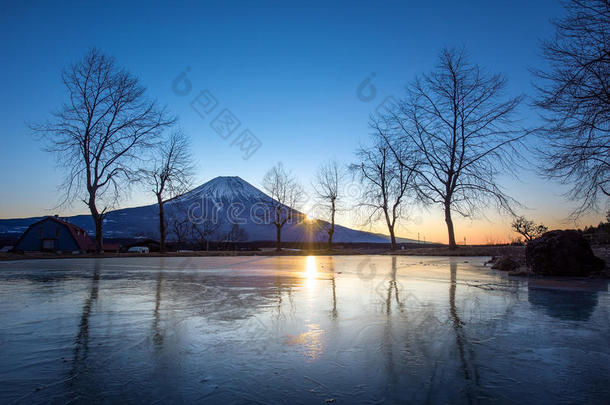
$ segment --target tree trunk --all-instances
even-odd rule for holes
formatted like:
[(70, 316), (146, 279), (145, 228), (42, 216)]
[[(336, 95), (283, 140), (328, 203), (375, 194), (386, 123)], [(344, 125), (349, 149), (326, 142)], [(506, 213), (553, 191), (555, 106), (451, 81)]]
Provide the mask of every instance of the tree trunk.
[(456, 249), (457, 247), (455, 239), (454, 228), (451, 216), (451, 208), (449, 204), (445, 202), (445, 221), (447, 225), (449, 242), (449, 248), (452, 250)]
[(394, 251), (395, 251), (397, 247), (396, 244), (396, 240), (394, 231), (394, 227), (393, 225), (389, 225), (388, 227), (391, 239), (391, 250)]
[(102, 218), (98, 214), (97, 218), (94, 218), (95, 225), (96, 229), (96, 252), (100, 254), (103, 253), (103, 246), (102, 225)]
[(335, 221), (335, 202), (336, 201), (332, 200), (331, 205), (331, 226), (328, 233), (329, 234), (328, 243), (328, 250), (332, 252), (332, 241), (334, 233)]
[(103, 240), (102, 233), (103, 221), (103, 217), (99, 213), (96, 206), (94, 197), (90, 197), (88, 205), (90, 209), (91, 214), (94, 221), (95, 229), (95, 233), (96, 253), (100, 254), (103, 253)]
[(391, 249), (392, 251), (396, 250), (396, 241), (394, 231), (395, 217), (394, 220), (390, 220), (390, 215), (387, 208), (385, 206), (383, 209), (387, 227), (390, 234), (391, 240)]
[(277, 225), (276, 226), (276, 251), (281, 251), (281, 226)]
[(159, 219), (160, 241), (160, 249), (159, 247), (160, 252), (165, 252), (165, 248), (166, 230), (164, 216), (164, 204), (161, 195), (157, 195), (157, 197), (159, 208)]

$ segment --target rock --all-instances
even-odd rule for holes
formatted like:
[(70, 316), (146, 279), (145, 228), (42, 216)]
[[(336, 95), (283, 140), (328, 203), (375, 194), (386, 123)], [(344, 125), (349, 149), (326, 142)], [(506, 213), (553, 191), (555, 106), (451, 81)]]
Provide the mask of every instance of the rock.
[(520, 267), (520, 263), (511, 257), (506, 256), (496, 257), (491, 268), (503, 271), (512, 271)]
[(526, 266), (521, 266), (516, 269), (512, 271), (509, 271), (508, 274), (510, 276), (516, 276), (525, 277), (534, 276), (535, 274)]
[(544, 233), (541, 237), (528, 242), (526, 248), (526, 263), (534, 273), (542, 275), (569, 276), (587, 276), (593, 273), (601, 271), (605, 268), (605, 262), (594, 255), (590, 246), (586, 239), (578, 232), (574, 230), (557, 230)]

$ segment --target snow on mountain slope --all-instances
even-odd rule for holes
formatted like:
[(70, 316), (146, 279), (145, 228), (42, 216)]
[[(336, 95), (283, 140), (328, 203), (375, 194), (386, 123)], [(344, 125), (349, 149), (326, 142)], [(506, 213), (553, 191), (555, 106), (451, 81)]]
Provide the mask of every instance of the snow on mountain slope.
[(188, 201), (199, 198), (211, 198), (219, 200), (223, 199), (230, 200), (246, 200), (257, 201), (263, 198), (268, 198), (268, 196), (250, 184), (239, 177), (235, 176), (221, 176), (213, 179), (173, 200), (168, 201), (169, 204), (176, 202)]
[[(176, 238), (172, 233), (172, 223), (189, 220), (187, 226), (202, 229), (211, 223), (217, 224), (211, 238), (217, 240), (225, 239), (234, 224), (238, 224), (247, 240), (252, 241), (275, 240), (275, 226), (271, 223), (269, 215), (261, 214), (265, 206), (264, 201), (269, 201), (270, 197), (239, 177), (217, 177), (165, 203), (166, 218), (169, 224), (168, 231), (170, 240)], [(152, 205), (122, 209), (109, 212), (104, 222), (104, 237), (125, 238), (142, 237), (158, 238), (158, 206)], [(317, 221), (313, 224), (294, 221), (286, 224), (282, 229), (282, 241), (325, 241), (328, 237), (324, 229), (328, 224), (323, 221)], [(334, 238), (335, 242), (354, 242), (385, 243), (389, 241), (389, 236), (370, 233), (336, 225)], [(37, 217), (20, 219), (0, 220), (0, 233), (20, 232), (41, 218)], [(89, 215), (71, 216), (70, 221), (85, 229), (90, 233), (94, 234), (94, 223)], [(297, 216), (302, 214), (295, 210)], [(410, 241), (402, 238), (402, 242)]]

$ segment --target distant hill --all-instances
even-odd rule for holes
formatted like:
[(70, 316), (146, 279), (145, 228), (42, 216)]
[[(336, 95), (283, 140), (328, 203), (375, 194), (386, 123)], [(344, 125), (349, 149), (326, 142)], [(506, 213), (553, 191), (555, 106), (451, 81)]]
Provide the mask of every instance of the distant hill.
[[(269, 196), (239, 177), (217, 177), (180, 196), (166, 202), (165, 209), (168, 222), (168, 240), (176, 239), (171, 226), (175, 222), (190, 226), (192, 222), (201, 222), (200, 228), (205, 228), (211, 219), (216, 223), (215, 230), (210, 238), (214, 240), (224, 240), (234, 224), (238, 224), (242, 238), (247, 241), (275, 241), (275, 226), (265, 217), (262, 202), (271, 200)], [(158, 238), (158, 206), (154, 204), (145, 206), (121, 209), (109, 212), (105, 219), (103, 231), (106, 238)], [(328, 238), (325, 230), (329, 223), (315, 220), (311, 223), (298, 221), (286, 224), (282, 230), (282, 241), (292, 242), (309, 241), (324, 241)], [(389, 243), (389, 236), (356, 230), (336, 225), (333, 240), (340, 243)], [(28, 218), (0, 220), (0, 234), (21, 233), (31, 224), (43, 217)], [(90, 234), (94, 234), (94, 222), (88, 214), (69, 217), (69, 221), (87, 230)], [(417, 242), (410, 239), (398, 238), (399, 243)], [(296, 218), (305, 215), (297, 211), (293, 211)], [(190, 213), (191, 222), (187, 222)]]

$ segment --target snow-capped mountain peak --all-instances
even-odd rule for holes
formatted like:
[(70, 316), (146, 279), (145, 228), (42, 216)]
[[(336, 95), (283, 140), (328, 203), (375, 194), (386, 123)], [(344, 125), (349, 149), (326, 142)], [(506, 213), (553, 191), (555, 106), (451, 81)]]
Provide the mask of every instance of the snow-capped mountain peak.
[(195, 188), (170, 202), (171, 203), (190, 201), (194, 199), (209, 198), (216, 200), (227, 200), (232, 201), (239, 200), (258, 201), (269, 198), (265, 194), (238, 176), (219, 176)]

